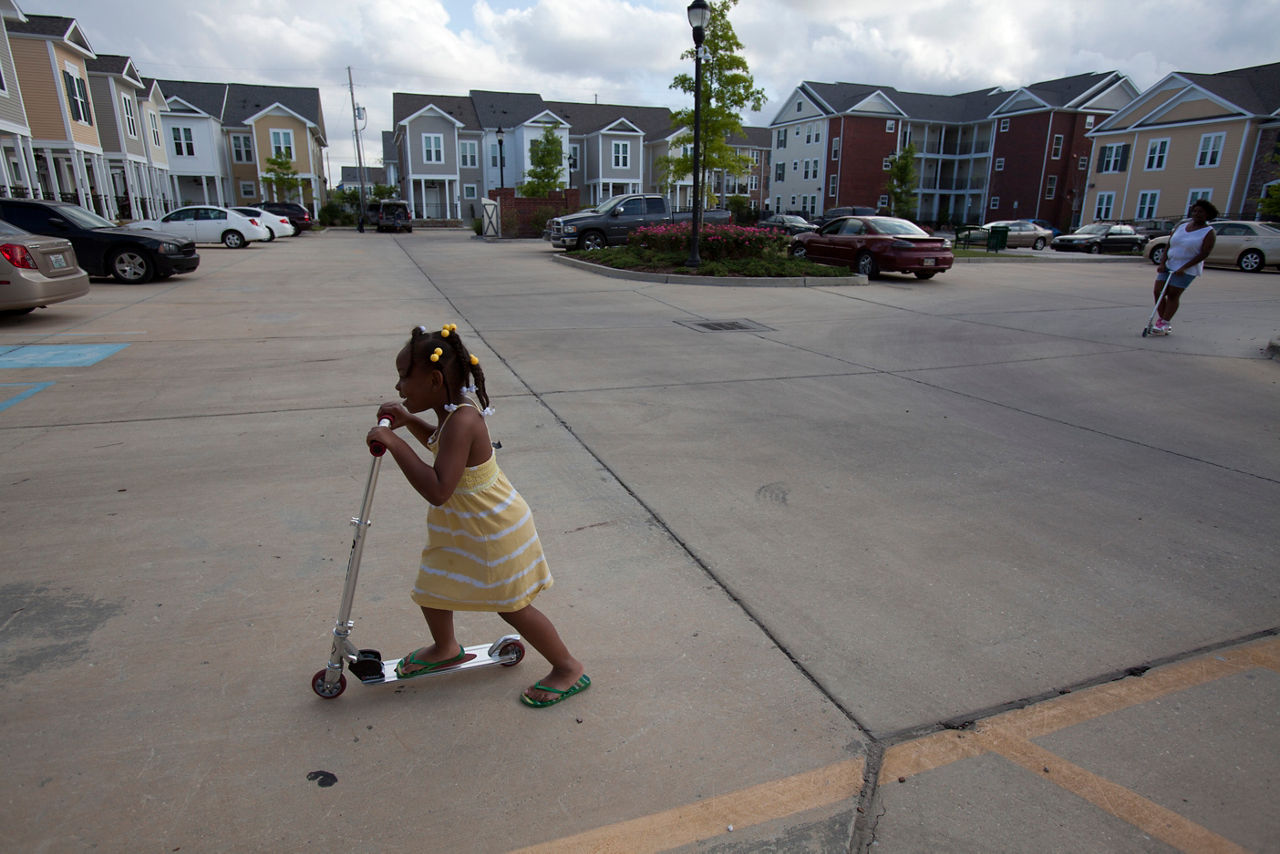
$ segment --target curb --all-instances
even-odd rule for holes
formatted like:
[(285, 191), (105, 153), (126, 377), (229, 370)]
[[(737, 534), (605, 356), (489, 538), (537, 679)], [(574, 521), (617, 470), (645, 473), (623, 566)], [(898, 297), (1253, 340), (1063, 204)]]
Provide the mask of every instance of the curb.
[(868, 276), (857, 274), (840, 277), (717, 277), (660, 273), (651, 273), (616, 269), (586, 262), (556, 254), (551, 257), (554, 262), (589, 271), (601, 276), (618, 279), (656, 283), (721, 286), (752, 287), (809, 287), (832, 286), (864, 286), (869, 284)]

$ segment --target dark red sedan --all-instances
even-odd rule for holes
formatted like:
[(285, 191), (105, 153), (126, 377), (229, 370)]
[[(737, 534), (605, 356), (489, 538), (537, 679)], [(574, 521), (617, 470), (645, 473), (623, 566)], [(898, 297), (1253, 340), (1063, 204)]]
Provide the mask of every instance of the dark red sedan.
[(822, 263), (847, 266), (855, 272), (874, 277), (881, 272), (914, 273), (919, 279), (927, 279), (950, 268), (954, 261), (950, 240), (930, 235), (915, 224), (901, 218), (878, 216), (850, 216), (836, 219), (825, 224), (816, 232), (796, 235), (791, 245), (791, 255)]

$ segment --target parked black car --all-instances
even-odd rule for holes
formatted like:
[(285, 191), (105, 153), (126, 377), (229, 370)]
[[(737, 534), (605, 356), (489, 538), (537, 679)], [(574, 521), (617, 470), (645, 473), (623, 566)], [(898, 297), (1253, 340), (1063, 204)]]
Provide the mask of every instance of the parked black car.
[(1061, 235), (1053, 239), (1050, 245), (1052, 249), (1059, 251), (1080, 251), (1095, 254), (1106, 252), (1140, 252), (1148, 241), (1148, 237), (1137, 232), (1132, 225), (1107, 223), (1103, 222), (1083, 226), (1073, 233)]
[(845, 206), (829, 209), (809, 220), (819, 228), (823, 225), (837, 218), (848, 216), (874, 216), (878, 214), (877, 208), (863, 206)]
[(780, 231), (789, 235), (794, 235), (804, 232), (816, 231), (817, 227), (800, 216), (785, 214), (776, 214), (759, 220), (757, 227)]
[(182, 237), (158, 232), (145, 232), (123, 228), (78, 205), (59, 201), (0, 198), (0, 218), (32, 233), (66, 238), (73, 245), (80, 267), (92, 276), (112, 276), (123, 283), (140, 284), (154, 279), (166, 279), (174, 274), (195, 271), (200, 261), (193, 242)]
[(310, 213), (303, 205), (295, 203), (273, 202), (262, 201), (254, 206), (263, 210), (288, 217), (291, 223), (300, 231), (310, 230), (315, 226)]

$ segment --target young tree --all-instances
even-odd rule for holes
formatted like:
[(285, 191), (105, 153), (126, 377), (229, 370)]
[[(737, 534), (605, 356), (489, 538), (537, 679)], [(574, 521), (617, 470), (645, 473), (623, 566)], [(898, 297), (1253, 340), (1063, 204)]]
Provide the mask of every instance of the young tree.
[(546, 198), (552, 192), (563, 188), (562, 178), (564, 157), (563, 144), (557, 132), (558, 125), (547, 125), (541, 137), (530, 142), (530, 167), (526, 174), (528, 179), (520, 187), (521, 196), (533, 198)]
[(919, 178), (915, 165), (915, 150), (913, 144), (908, 144), (906, 148), (891, 159), (885, 193), (889, 196), (890, 212), (893, 216), (908, 217), (916, 212), (916, 200), (915, 195), (918, 188)]
[(1258, 213), (1262, 216), (1272, 220), (1280, 220), (1280, 184), (1272, 184), (1259, 200)]
[[(711, 56), (702, 60), (701, 125), (700, 134), (701, 151), (700, 166), (704, 175), (722, 169), (728, 174), (738, 176), (748, 172), (752, 163), (747, 157), (735, 154), (728, 141), (730, 137), (743, 136), (741, 113), (744, 109), (762, 110), (765, 100), (765, 90), (756, 87), (747, 62), (740, 54), (743, 48), (727, 16), (739, 0), (712, 0), (710, 20), (705, 32), (704, 46)], [(661, 158), (656, 165), (667, 188), (676, 180), (692, 173), (692, 152), (694, 109), (692, 102), (689, 108), (673, 112), (673, 126), (685, 128), (672, 142), (672, 150), (682, 153)], [(670, 87), (693, 95), (695, 88), (694, 73), (681, 73), (675, 77)], [(681, 59), (693, 61), (695, 50), (691, 47), (681, 54)], [(702, 180), (704, 200), (710, 196), (710, 181)]]
[(301, 186), (301, 181), (297, 176), (297, 172), (293, 167), (293, 163), (288, 154), (283, 152), (268, 159), (266, 172), (263, 179), (263, 183), (272, 189), (275, 200), (280, 201), (290, 201), (292, 194)]

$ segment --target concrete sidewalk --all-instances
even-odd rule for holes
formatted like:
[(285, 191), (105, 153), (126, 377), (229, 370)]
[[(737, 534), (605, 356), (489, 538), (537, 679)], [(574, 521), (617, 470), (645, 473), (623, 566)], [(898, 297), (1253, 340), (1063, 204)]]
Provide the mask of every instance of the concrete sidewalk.
[[(1280, 579), (1275, 571), (1280, 367), (1264, 351), (1280, 330), (1278, 278), (1210, 270), (1185, 301), (1170, 338), (1141, 339), (1151, 293), (1149, 263), (966, 263), (929, 282), (892, 276), (858, 287), (753, 288), (625, 281), (559, 265), (540, 241), (483, 242), (460, 230), (403, 235), (320, 233), (240, 251), (204, 248), (198, 274), (135, 288), (97, 282), (91, 295), (21, 319), (0, 319), (0, 450), (10, 559), (0, 589), (0, 664), (6, 677), (4, 823), (13, 850), (755, 851), (1280, 851), (1275, 801), (1280, 759)], [(589, 668), (593, 689), (551, 710), (528, 710), (516, 698), (547, 666), (532, 652), (520, 666), (315, 697), (308, 681), (325, 662), (358, 500), (370, 465), (362, 441), (378, 402), (394, 396), (393, 354), (418, 323), (454, 322), (487, 373), (502, 466), (531, 504), (558, 583), (539, 602)], [(396, 656), (420, 643), (425, 628), (406, 595), (422, 537), (423, 504), (391, 463), (381, 474), (355, 608), (353, 641)], [(465, 643), (494, 640), (506, 627), (490, 615), (459, 615)]]

